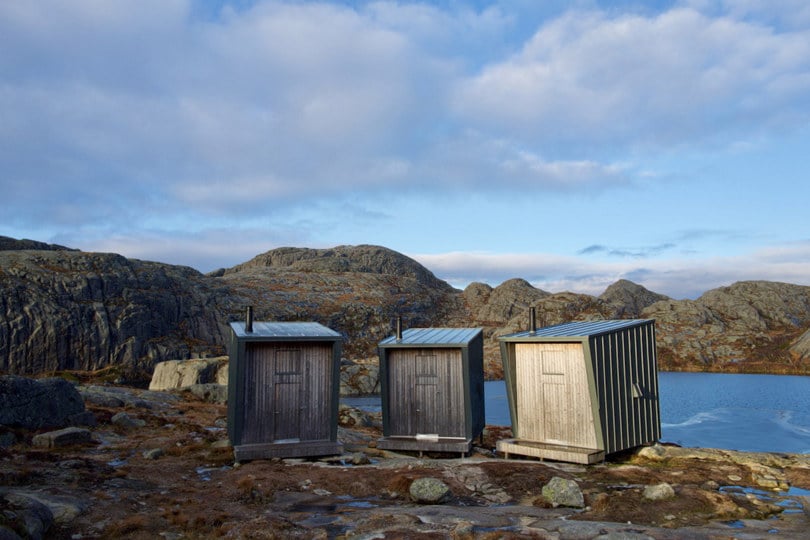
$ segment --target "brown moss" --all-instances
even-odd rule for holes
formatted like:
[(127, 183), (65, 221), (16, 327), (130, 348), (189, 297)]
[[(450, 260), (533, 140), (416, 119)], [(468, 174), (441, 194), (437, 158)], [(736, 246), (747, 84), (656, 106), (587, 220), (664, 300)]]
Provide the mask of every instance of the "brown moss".
[(133, 533), (140, 531), (148, 531), (151, 521), (148, 517), (142, 514), (134, 514), (125, 517), (110, 524), (104, 529), (103, 534), (105, 538), (114, 538), (131, 537)]

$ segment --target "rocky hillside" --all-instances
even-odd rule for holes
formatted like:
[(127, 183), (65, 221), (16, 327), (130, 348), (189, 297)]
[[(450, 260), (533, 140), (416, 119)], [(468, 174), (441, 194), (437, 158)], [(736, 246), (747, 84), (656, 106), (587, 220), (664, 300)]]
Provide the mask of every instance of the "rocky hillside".
[(298, 248), (281, 248), (262, 254), (243, 264), (211, 274), (213, 279), (229, 291), (226, 316), (232, 320), (242, 317), (244, 306), (253, 305), (257, 320), (315, 320), (346, 335), (343, 350), (348, 357), (362, 357), (376, 354), (376, 343), (391, 334), (395, 319), (400, 316), (411, 326), (430, 326), (447, 323), (459, 309), (459, 292), (412, 259), (384, 247), (361, 245), (321, 250)]
[(344, 354), (352, 360), (375, 356), (377, 342), (391, 334), (395, 317), (402, 316), (406, 326), (484, 327), (487, 370), (490, 377), (500, 376), (498, 336), (527, 328), (529, 307), (536, 307), (539, 326), (574, 320), (625, 318), (656, 318), (660, 364), (662, 369), (810, 373), (810, 287), (770, 282), (745, 282), (707, 292), (696, 300), (673, 300), (628, 281), (618, 281), (598, 297), (567, 292), (552, 293), (535, 288), (523, 279), (511, 279), (496, 287), (474, 282), (463, 291), (456, 290), (409, 257), (379, 246), (342, 246), (331, 249), (280, 248), (260, 255), (240, 265), (205, 275), (186, 267), (134, 260), (112, 254), (88, 253), (40, 243), (0, 239), (0, 372), (34, 374), (64, 370), (95, 370), (114, 367), (132, 377), (147, 379), (154, 364), (162, 360), (222, 354), (229, 334), (228, 322), (242, 318), (247, 306), (253, 306), (257, 320), (315, 320), (344, 334)]
[(659, 353), (662, 366), (671, 369), (703, 370), (738, 372), (810, 373), (810, 349), (807, 330), (810, 326), (810, 287), (774, 282), (748, 281), (708, 291), (696, 300), (662, 301), (654, 303), (642, 311), (642, 317), (656, 319)]
[(222, 350), (226, 329), (220, 302), (229, 295), (218, 283), (189, 268), (128, 259), (119, 255), (57, 250), (0, 250), (0, 372), (32, 374), (64, 370), (92, 371), (112, 366), (121, 366), (136, 377), (150, 372), (155, 362), (174, 357), (185, 357), (215, 349)]

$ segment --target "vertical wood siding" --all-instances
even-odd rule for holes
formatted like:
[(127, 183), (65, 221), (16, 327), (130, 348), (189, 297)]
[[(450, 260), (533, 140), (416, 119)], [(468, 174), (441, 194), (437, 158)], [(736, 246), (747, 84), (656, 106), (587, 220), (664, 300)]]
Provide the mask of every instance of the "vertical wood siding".
[(241, 406), (242, 414), (242, 443), (246, 444), (284, 441), (323, 440), (329, 439), (331, 418), (330, 407), (332, 396), (332, 349), (331, 344), (282, 342), (254, 343), (246, 345), (245, 373), (240, 394), (243, 399)]
[(515, 345), (516, 367), (516, 389), (517, 413), (520, 419), (519, 437), (523, 439), (584, 448), (597, 448), (588, 377), (581, 343), (520, 343)]
[(438, 435), (442, 437), (464, 437), (465, 431), (464, 385), (460, 350), (449, 348), (431, 348), (427, 349), (393, 349), (388, 352), (388, 387), (390, 436), (415, 436), (419, 434)]

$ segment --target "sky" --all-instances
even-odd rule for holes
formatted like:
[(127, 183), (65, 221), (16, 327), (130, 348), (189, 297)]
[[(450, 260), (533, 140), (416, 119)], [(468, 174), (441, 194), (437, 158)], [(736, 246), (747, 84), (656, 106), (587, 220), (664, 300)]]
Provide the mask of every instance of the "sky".
[(478, 281), (494, 286), (517, 276), (546, 291), (597, 294), (621, 278), (674, 298), (695, 298), (710, 289), (752, 279), (810, 285), (810, 4), (804, 0), (563, 1), (551, 0), (320, 1), (264, 0), (5, 0), (0, 3), (0, 235), (56, 243), (84, 250), (190, 266), (203, 272), (233, 266), (273, 248), (378, 244), (410, 256), (459, 289)]

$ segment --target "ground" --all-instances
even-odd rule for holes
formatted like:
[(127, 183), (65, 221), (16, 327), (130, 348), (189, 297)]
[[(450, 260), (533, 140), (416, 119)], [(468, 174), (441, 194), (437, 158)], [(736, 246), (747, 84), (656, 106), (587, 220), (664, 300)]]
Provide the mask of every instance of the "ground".
[[(624, 538), (801, 538), (810, 527), (801, 497), (790, 496), (785, 487), (810, 490), (810, 460), (775, 455), (773, 464), (729, 454), (705, 458), (673, 454), (659, 447), (659, 455), (630, 452), (591, 466), (501, 458), (494, 453), (496, 440), (509, 436), (509, 428), (489, 426), (470, 457), (405, 455), (378, 450), (374, 442), (381, 435), (378, 422), (355, 411), (344, 411), (339, 436), (346, 454), (326, 459), (260, 460), (237, 464), (227, 443), (225, 406), (202, 401), (186, 393), (171, 399), (151, 395), (140, 406), (108, 407), (86, 403), (97, 419), (92, 444), (47, 449), (31, 446), (32, 433), (16, 431), (17, 444), (0, 449), (0, 490), (33, 493), (81, 511), (59, 516), (44, 536), (48, 538), (390, 538), (594, 538), (611, 533)], [(555, 476), (576, 480), (584, 495), (586, 508), (553, 508), (541, 494), (542, 487)], [(451, 488), (452, 498), (444, 504), (428, 506), (412, 502), (407, 490), (414, 479), (427, 476), (439, 478)], [(675, 497), (651, 502), (643, 496), (644, 487), (665, 482), (674, 488)], [(125, 427), (111, 423), (114, 415), (123, 410), (146, 425)], [(0, 503), (0, 516), (8, 527), (15, 528), (13, 509)], [(774, 478), (783, 491), (763, 489), (763, 478)]]

